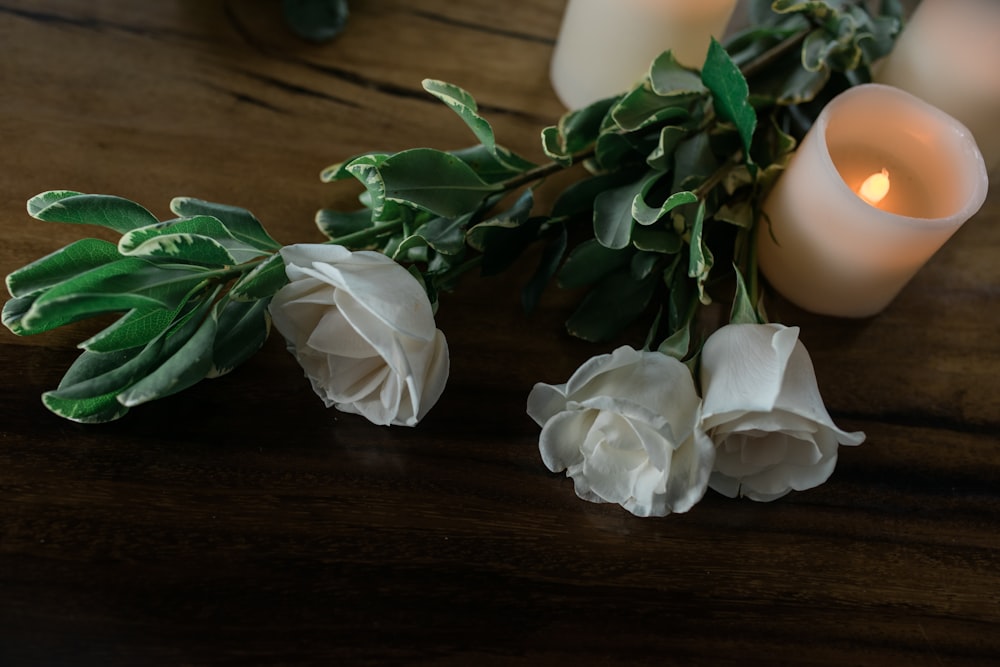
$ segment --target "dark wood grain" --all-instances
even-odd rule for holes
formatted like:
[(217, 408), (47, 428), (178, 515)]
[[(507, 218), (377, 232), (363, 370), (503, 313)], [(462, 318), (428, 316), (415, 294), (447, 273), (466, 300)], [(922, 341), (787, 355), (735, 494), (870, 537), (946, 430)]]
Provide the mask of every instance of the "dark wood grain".
[[(991, 665), (1000, 660), (1000, 280), (1000, 200), (993, 194), (984, 209), (939, 253), (883, 315), (863, 322), (816, 317), (772, 298), (772, 315), (802, 327), (828, 406), (842, 427), (867, 431), (867, 443), (844, 451), (834, 477), (818, 489), (766, 504), (727, 500), (711, 493), (688, 514), (646, 520), (575, 499), (570, 481), (547, 472), (537, 456), (537, 429), (523, 411), (534, 381), (560, 382), (596, 350), (562, 333), (570, 296), (552, 292), (528, 321), (518, 308), (517, 275), (468, 281), (444, 299), (438, 319), (450, 342), (453, 370), (446, 395), (418, 429), (384, 429), (322, 407), (277, 339), (237, 372), (137, 410), (116, 424), (86, 427), (62, 421), (42, 408), (38, 394), (55, 386), (90, 324), (26, 339), (0, 332), (0, 665), (342, 665), (405, 664)], [(348, 31), (328, 46), (306, 45), (284, 31), (275, 1), (0, 0), (0, 137), (4, 166), (0, 187), (0, 270), (3, 274), (78, 237), (79, 229), (30, 221), (23, 202), (40, 191), (61, 188), (126, 195), (165, 217), (171, 196), (188, 195), (249, 207), (282, 242), (321, 240), (311, 221), (320, 206), (348, 204), (356, 190), (319, 183), (319, 170), (357, 152), (425, 145), (451, 149), (473, 142), (465, 126), (419, 88), (425, 76), (453, 81), (475, 93), (504, 144), (539, 159), (538, 131), (562, 112), (548, 84), (547, 67), (563, 6), (560, 0), (527, 0), (517, 3), (378, 0), (354, 1)]]

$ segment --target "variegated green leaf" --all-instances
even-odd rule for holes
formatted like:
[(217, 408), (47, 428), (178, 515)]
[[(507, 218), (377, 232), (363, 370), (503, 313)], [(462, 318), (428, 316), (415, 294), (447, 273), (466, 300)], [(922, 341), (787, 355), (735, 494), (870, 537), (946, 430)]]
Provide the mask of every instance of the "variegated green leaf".
[(270, 297), (288, 282), (283, 260), (280, 253), (276, 253), (255, 267), (232, 287), (229, 294), (232, 298), (241, 301), (253, 301)]
[(273, 252), (280, 248), (280, 244), (269, 235), (259, 220), (249, 211), (242, 208), (186, 197), (175, 197), (170, 204), (170, 208), (176, 215), (184, 217), (211, 216), (219, 220), (229, 233), (236, 239), (259, 249)]
[(216, 306), (218, 327), (214, 342), (212, 356), (212, 366), (206, 377), (213, 378), (226, 374), (247, 360), (263, 346), (269, 334), (271, 321), (268, 311), (269, 299), (246, 302), (242, 302), (225, 299)]
[(217, 241), (211, 237), (189, 233), (158, 234), (124, 252), (123, 255), (159, 260), (169, 260), (175, 262), (196, 264), (201, 266), (220, 267), (234, 266), (238, 263), (231, 253)]
[(315, 222), (320, 231), (331, 240), (359, 232), (373, 227), (372, 213), (368, 208), (349, 212), (343, 212), (332, 209), (320, 209), (315, 215)]
[(133, 310), (174, 309), (186, 299), (191, 290), (204, 280), (204, 270), (199, 267), (174, 267), (158, 266), (137, 258), (125, 258), (99, 267), (57, 285), (41, 295), (19, 321), (19, 326), (27, 333), (39, 333), (72, 322), (99, 314)]
[(53, 413), (71, 421), (87, 424), (106, 423), (123, 417), (130, 409), (118, 402), (117, 397), (117, 390), (100, 396), (81, 399), (64, 398), (56, 392), (45, 392), (42, 396), (42, 403)]
[(460, 87), (443, 81), (431, 79), (426, 79), (421, 83), (424, 89), (444, 103), (462, 119), (483, 146), (496, 157), (499, 162), (518, 170), (523, 170), (533, 167), (533, 163), (497, 145), (493, 128), (478, 112), (478, 106), (473, 96)]
[(77, 241), (28, 265), (9, 274), (6, 279), (7, 288), (11, 295), (17, 297), (48, 288), (72, 278), (80, 274), (121, 258), (114, 244), (107, 241), (87, 238)]
[(28, 201), (27, 208), (30, 215), (38, 220), (76, 224), (92, 224), (109, 228), (119, 233), (125, 233), (134, 229), (158, 223), (157, 219), (147, 209), (136, 203), (118, 196), (84, 194), (65, 191), (50, 191), (35, 196)]
[(489, 195), (500, 192), (501, 186), (486, 183), (464, 162), (449, 153), (425, 148), (417, 148), (398, 153), (383, 162), (376, 170), (384, 198), (390, 200), (419, 207), (444, 218), (457, 218), (478, 209)]
[(613, 271), (628, 264), (632, 255), (629, 250), (610, 250), (593, 239), (588, 239), (575, 248), (560, 269), (557, 277), (559, 286), (565, 289), (573, 289), (589, 285), (599, 280)]
[(621, 249), (629, 246), (634, 220), (632, 214), (632, 205), (633, 201), (640, 191), (644, 182), (640, 180), (634, 183), (602, 192), (595, 198), (593, 226), (595, 238), (604, 246), (610, 249)]
[(153, 371), (118, 395), (118, 400), (123, 406), (132, 407), (177, 393), (195, 384), (206, 377), (212, 369), (214, 344), (217, 327), (216, 315), (213, 311), (202, 319), (196, 331), (178, 349)]

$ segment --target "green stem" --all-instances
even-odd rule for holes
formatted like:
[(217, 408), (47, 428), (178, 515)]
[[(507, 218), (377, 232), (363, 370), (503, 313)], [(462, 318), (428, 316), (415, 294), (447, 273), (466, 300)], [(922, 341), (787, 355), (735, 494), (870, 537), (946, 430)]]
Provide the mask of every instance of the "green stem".
[(326, 243), (331, 244), (342, 245), (346, 247), (362, 247), (367, 245), (372, 241), (387, 234), (401, 230), (403, 227), (403, 220), (397, 220), (389, 222), (375, 225), (369, 228), (363, 229), (331, 240)]
[(543, 179), (547, 177), (569, 168), (593, 156), (596, 150), (593, 146), (571, 156), (571, 161), (568, 165), (554, 161), (537, 166), (509, 179), (499, 183), (503, 190), (512, 190), (532, 182)]

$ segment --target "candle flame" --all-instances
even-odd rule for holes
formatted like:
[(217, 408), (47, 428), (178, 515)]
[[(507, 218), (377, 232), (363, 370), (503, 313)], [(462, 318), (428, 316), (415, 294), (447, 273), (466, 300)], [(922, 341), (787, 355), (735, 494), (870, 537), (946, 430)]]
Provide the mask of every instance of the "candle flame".
[(883, 168), (881, 172), (873, 174), (867, 178), (861, 186), (858, 193), (861, 198), (869, 204), (876, 207), (888, 194), (890, 189), (890, 181), (888, 169)]

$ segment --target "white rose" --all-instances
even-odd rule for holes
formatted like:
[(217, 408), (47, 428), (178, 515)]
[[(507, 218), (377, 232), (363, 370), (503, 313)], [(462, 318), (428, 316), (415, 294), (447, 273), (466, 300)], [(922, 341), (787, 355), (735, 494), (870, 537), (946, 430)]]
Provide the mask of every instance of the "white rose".
[(860, 445), (865, 437), (862, 432), (848, 433), (835, 426), (820, 395), (811, 359), (798, 337), (798, 328), (772, 324), (744, 324), (723, 326), (707, 340), (702, 353), (701, 382), (703, 390), (702, 425), (716, 444), (715, 468), (709, 484), (711, 488), (729, 497), (742, 495), (758, 501), (774, 500), (793, 490), (803, 490), (815, 487), (827, 480), (835, 468), (839, 445)]
[(689, 370), (680, 362), (663, 354), (620, 347), (611, 354), (594, 357), (581, 366), (564, 385), (536, 384), (528, 398), (527, 412), (542, 428), (539, 445), (543, 462), (552, 472), (564, 471), (573, 480), (578, 497), (592, 502), (615, 502), (637, 516), (660, 516), (689, 510), (705, 494), (714, 456), (712, 443), (699, 426), (699, 399)]
[(415, 425), (437, 401), (446, 385), (449, 368), (448, 348), (443, 333), (435, 327), (431, 304), (422, 286), (407, 270), (383, 254), (368, 251), (354, 252), (337, 245), (303, 244), (285, 247), (281, 251), (289, 283), (275, 294), (269, 308), (275, 324), (326, 406), (361, 415), (377, 425)]

